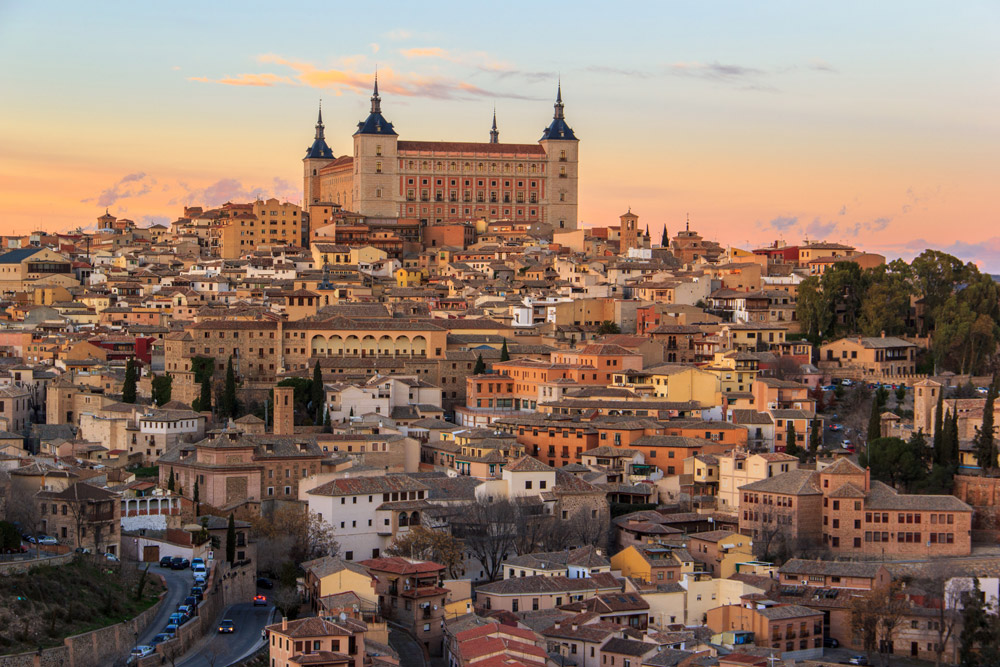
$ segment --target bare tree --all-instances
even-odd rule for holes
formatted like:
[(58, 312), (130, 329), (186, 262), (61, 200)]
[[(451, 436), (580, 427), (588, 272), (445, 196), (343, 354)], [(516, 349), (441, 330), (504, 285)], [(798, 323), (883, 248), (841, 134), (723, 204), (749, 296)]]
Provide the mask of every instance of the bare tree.
[(453, 524), (453, 533), (463, 541), (468, 552), (479, 562), (490, 581), (495, 581), (501, 572), (503, 561), (515, 552), (515, 546), (518, 517), (518, 509), (514, 503), (508, 500), (489, 502), (481, 500), (467, 504)]
[(281, 612), (283, 616), (292, 619), (296, 618), (301, 604), (301, 599), (295, 587), (284, 585), (279, 585), (274, 591), (271, 596), (271, 601), (277, 609)]
[(599, 512), (595, 518), (589, 508), (579, 508), (568, 520), (569, 528), (578, 545), (593, 545), (604, 548), (607, 542), (609, 534), (609, 523), (607, 514)]
[(10, 521), (17, 524), (22, 534), (36, 538), (34, 549), (36, 558), (40, 555), (37, 539), (41, 532), (42, 520), (39, 506), (35, 495), (14, 490), (8, 499), (6, 505), (7, 516)]
[(862, 638), (864, 649), (869, 655), (875, 653), (879, 658), (879, 662), (882, 667), (888, 667), (890, 659), (890, 648), (894, 637), (910, 607), (910, 603), (900, 593), (901, 584), (897, 581), (890, 584), (881, 586), (853, 599), (850, 606), (851, 629)]
[(934, 624), (937, 635), (935, 646), (935, 666), (941, 667), (948, 643), (961, 622), (961, 598), (972, 586), (970, 580), (966, 579), (957, 571), (943, 564), (934, 566), (933, 570), (919, 580), (935, 610)]

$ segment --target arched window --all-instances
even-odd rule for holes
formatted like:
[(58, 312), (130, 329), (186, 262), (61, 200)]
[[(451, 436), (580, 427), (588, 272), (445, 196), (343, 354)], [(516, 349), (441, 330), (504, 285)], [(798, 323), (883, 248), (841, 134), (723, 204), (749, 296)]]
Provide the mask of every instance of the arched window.
[(400, 512), (398, 518), (398, 523), (399, 527), (407, 527), (409, 524), (409, 515), (405, 512)]

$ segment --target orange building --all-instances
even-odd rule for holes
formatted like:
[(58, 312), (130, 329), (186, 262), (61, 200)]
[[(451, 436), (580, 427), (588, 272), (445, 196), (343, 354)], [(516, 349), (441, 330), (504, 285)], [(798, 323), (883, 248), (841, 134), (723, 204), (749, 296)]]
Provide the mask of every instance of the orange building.
[(270, 666), (275, 667), (298, 667), (305, 664), (314, 667), (362, 667), (365, 655), (364, 637), (367, 627), (364, 622), (350, 617), (333, 621), (315, 617), (310, 617), (291, 621), (284, 617), (280, 623), (265, 627), (266, 638), (269, 648)]

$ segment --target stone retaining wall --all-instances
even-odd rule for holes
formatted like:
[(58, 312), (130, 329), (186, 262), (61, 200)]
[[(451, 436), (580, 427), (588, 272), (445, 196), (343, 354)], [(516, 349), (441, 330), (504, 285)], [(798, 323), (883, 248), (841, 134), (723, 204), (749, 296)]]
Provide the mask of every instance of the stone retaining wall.
[(23, 560), (16, 560), (0, 562), (0, 576), (4, 576), (19, 573), (25, 572), (34, 567), (43, 566), (55, 566), (67, 564), (72, 561), (75, 554), (71, 553), (67, 553), (57, 556)]

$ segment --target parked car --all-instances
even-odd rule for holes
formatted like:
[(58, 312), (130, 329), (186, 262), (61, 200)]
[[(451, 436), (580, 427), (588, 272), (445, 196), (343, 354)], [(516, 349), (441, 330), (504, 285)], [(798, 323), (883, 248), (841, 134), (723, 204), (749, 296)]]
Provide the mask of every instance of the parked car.
[(832, 384), (828, 385), (825, 385), (821, 387), (822, 390), (827, 391), (834, 391), (836, 387), (836, 385)]
[(226, 619), (220, 622), (218, 629), (218, 633), (231, 633), (235, 632), (235, 624), (231, 619)]
[(27, 548), (22, 544), (17, 545), (19, 546), (14, 547), (4, 548), (0, 553), (6, 554), (23, 553), (27, 552)]
[(267, 606), (267, 600), (266, 596), (262, 595), (256, 595), (253, 600), (253, 606)]
[(204, 566), (205, 562), (203, 558), (197, 557), (191, 559), (191, 565), (193, 569), (196, 565), (200, 565)]
[(841, 380), (841, 385), (844, 386), (853, 386), (854, 382), (850, 379), (844, 378), (846, 379)]
[(42, 534), (36, 536), (30, 535), (25, 540), (33, 544), (54, 545), (58, 543), (55, 537)]
[(172, 558), (169, 556), (165, 556), (160, 559), (159, 564), (160, 567), (169, 568), (172, 566)]
[(105, 553), (104, 555), (105, 559), (111, 562), (120, 562), (119, 558), (113, 554), (109, 553)]
[(988, 388), (986, 387), (977, 387), (976, 389), (977, 393), (984, 395), (988, 394)]
[(175, 637), (178, 629), (179, 625), (174, 623), (171, 623), (166, 626), (161, 634), (168, 635), (171, 639)]
[(839, 642), (836, 638), (830, 637), (825, 637), (823, 643), (824, 647), (829, 648), (839, 648)]
[(852, 665), (865, 666), (869, 664), (867, 657), (863, 655), (855, 655), (848, 660), (848, 664)]
[(156, 651), (152, 646), (144, 645), (140, 645), (133, 648), (130, 654), (133, 659), (141, 658), (152, 654)]
[(841, 431), (843, 427), (839, 424), (835, 423), (831, 423), (829, 426), (829, 430), (835, 432)]
[(269, 579), (265, 577), (258, 577), (256, 584), (258, 588), (267, 589), (273, 589), (273, 582)]
[(203, 563), (201, 564), (192, 563), (191, 568), (194, 575), (197, 576), (199, 575), (207, 577), (207, 569)]
[(198, 605), (198, 600), (195, 596), (190, 595), (185, 598), (183, 604), (193, 609)]
[(181, 613), (175, 613), (171, 614), (169, 618), (169, 622), (170, 624), (178, 627), (184, 624), (188, 619), (188, 617)]
[(207, 579), (206, 575), (203, 573), (196, 573), (194, 576), (194, 582), (199, 585), (204, 585)]
[(171, 568), (175, 570), (179, 570), (186, 569), (190, 566), (190, 562), (186, 559), (181, 557), (175, 557), (171, 559)]
[(173, 638), (173, 634), (165, 632), (163, 632), (154, 636), (150, 643), (154, 647), (159, 644), (168, 641)]
[(177, 613), (184, 614), (185, 618), (189, 619), (193, 616), (193, 612), (192, 608), (187, 605), (179, 605), (177, 609)]
[(200, 586), (193, 586), (190, 591), (190, 595), (196, 598), (198, 602), (202, 601), (204, 597), (204, 589)]
[(74, 550), (75, 553), (86, 555), (92, 554), (92, 553), (91, 549), (82, 547), (79, 547)]

